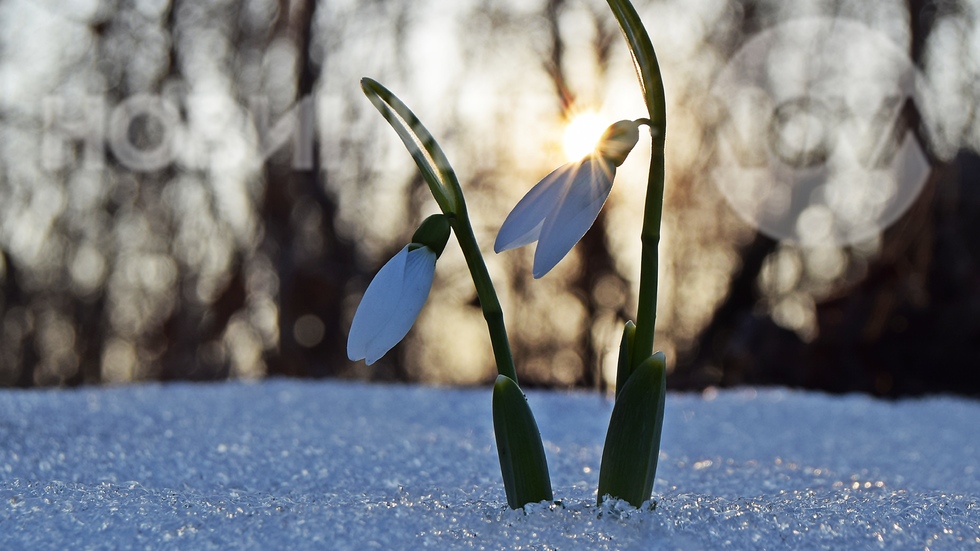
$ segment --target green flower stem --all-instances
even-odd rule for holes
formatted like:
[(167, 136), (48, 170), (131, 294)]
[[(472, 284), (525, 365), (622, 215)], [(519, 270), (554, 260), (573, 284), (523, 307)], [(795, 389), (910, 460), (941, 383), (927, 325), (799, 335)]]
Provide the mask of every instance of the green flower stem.
[(663, 206), (664, 174), (664, 148), (666, 132), (666, 106), (663, 82), (658, 60), (650, 38), (634, 7), (629, 0), (607, 0), (628, 44), (650, 120), (642, 122), (649, 124), (653, 141), (644, 216), (641, 233), (642, 252), (636, 329), (631, 358), (634, 370), (653, 353), (657, 300), (660, 230)]
[(518, 382), (516, 371), (504, 321), (503, 313), (478, 243), (474, 234), (465, 205), (460, 195), (457, 211), (450, 221), (475, 285), (482, 310), (487, 323), (498, 373)]
[(410, 153), (440, 208), (449, 219), (462, 251), (475, 286), (488, 327), (498, 373), (518, 382), (501, 307), (492, 284), (484, 259), (470, 223), (461, 186), (446, 156), (434, 138), (409, 108), (383, 85), (372, 79), (366, 77), (361, 80), (362, 90), (399, 136)]
[(661, 224), (663, 207), (665, 164), (663, 134), (658, 135), (657, 130), (652, 128), (653, 142), (648, 180), (644, 217), (641, 232), (641, 264), (636, 329), (631, 357), (633, 370), (653, 353), (658, 291), (659, 244), (661, 236)]

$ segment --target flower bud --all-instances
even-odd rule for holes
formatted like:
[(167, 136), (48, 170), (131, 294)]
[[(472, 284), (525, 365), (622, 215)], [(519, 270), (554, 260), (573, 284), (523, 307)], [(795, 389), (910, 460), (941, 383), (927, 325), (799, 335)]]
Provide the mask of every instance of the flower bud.
[(606, 129), (595, 148), (595, 154), (611, 162), (617, 167), (621, 165), (638, 141), (639, 137), (638, 127), (639, 123), (635, 121), (623, 120), (611, 125)]
[(450, 224), (448, 218), (442, 214), (435, 214), (426, 218), (421, 224), (414, 234), (411, 240), (412, 244), (425, 246), (434, 252), (437, 257), (441, 255), (448, 241), (451, 230)]

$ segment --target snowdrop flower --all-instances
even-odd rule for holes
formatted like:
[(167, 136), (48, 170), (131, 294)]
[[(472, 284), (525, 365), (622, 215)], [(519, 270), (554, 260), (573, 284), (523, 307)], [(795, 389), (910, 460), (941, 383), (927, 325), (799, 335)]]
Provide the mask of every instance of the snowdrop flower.
[(579, 161), (563, 165), (546, 176), (525, 195), (508, 216), (499, 230), (493, 249), (498, 253), (538, 241), (533, 263), (533, 276), (538, 279), (551, 270), (585, 234), (595, 221), (611, 190), (616, 168), (621, 165), (638, 140), (638, 126), (646, 122), (642, 119), (637, 121), (619, 121), (608, 127), (593, 152)]
[(443, 215), (433, 215), (426, 219), (412, 237), (412, 242), (401, 250), (384, 265), (367, 288), (355, 313), (349, 334), (347, 352), (351, 361), (366, 360), (367, 365), (373, 364), (403, 339), (413, 325), (430, 292), (437, 258), (442, 252), (448, 240), (450, 229), (448, 219)]

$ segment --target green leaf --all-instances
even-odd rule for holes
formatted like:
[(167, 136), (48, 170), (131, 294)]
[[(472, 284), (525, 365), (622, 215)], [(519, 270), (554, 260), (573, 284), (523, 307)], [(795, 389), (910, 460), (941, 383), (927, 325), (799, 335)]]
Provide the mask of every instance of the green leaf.
[(631, 354), (636, 328), (635, 324), (631, 321), (627, 321), (625, 325), (621, 342), (616, 379), (616, 398), (618, 399), (623, 388), (631, 373), (632, 362), (631, 361)]
[(525, 397), (516, 382), (503, 375), (498, 375), (493, 390), (493, 423), (502, 474), (509, 507), (518, 509), (529, 503), (545, 501), (554, 501), (546, 457), (538, 429)]
[(658, 352), (641, 363), (626, 382), (614, 406), (604, 446), (599, 475), (598, 500), (600, 505), (606, 495), (626, 501), (638, 508), (651, 497), (658, 463), (664, 411), (666, 362), (663, 352)]
[(447, 215), (458, 214), (462, 202), (462, 194), (457, 178), (446, 156), (436, 141), (411, 110), (387, 88), (372, 79), (366, 77), (361, 79), (361, 86), (364, 93), (397, 133), (412, 156), (422, 175), (443, 212)]
[(607, 0), (625, 36), (632, 57), (646, 105), (648, 109), (652, 127), (663, 139), (666, 125), (665, 116), (665, 101), (663, 83), (657, 58), (652, 43), (646, 30), (635, 9), (629, 0)]

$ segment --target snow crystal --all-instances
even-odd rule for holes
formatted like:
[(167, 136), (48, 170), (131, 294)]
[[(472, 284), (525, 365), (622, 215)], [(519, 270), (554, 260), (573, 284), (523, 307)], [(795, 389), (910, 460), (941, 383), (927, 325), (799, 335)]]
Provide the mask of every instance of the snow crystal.
[(490, 390), (273, 380), (255, 384), (157, 385), (99, 389), (0, 392), (0, 549), (66, 548), (96, 549), (177, 547), (199, 549), (338, 549), (435, 547), (469, 549), (671, 549), (980, 548), (980, 441), (977, 437), (980, 402), (948, 397), (885, 402), (862, 396), (834, 396), (778, 389), (748, 389), (668, 396), (662, 453), (653, 500), (638, 510), (616, 499), (595, 505), (601, 446), (612, 405), (608, 398), (591, 393), (530, 392), (529, 399), (544, 437), (557, 503), (530, 504), (524, 511), (509, 511), (501, 485), (490, 419)]

